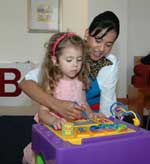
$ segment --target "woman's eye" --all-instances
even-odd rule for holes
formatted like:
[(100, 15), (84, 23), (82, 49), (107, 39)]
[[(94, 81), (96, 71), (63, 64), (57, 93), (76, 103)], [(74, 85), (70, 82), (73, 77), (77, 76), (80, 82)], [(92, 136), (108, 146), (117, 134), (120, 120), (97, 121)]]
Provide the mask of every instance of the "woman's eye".
[(106, 44), (107, 47), (112, 47), (112, 44)]
[(103, 39), (95, 39), (96, 43), (100, 43), (102, 40)]

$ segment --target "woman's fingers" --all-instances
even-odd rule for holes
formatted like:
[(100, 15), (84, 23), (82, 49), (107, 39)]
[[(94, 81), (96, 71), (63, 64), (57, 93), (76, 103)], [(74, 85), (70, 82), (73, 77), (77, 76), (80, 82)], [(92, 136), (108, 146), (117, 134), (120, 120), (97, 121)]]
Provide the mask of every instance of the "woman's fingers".
[(64, 117), (68, 120), (73, 120), (81, 118), (82, 112), (81, 114), (82, 108), (82, 107), (72, 102), (68, 102), (71, 104), (68, 104), (68, 107), (64, 113)]

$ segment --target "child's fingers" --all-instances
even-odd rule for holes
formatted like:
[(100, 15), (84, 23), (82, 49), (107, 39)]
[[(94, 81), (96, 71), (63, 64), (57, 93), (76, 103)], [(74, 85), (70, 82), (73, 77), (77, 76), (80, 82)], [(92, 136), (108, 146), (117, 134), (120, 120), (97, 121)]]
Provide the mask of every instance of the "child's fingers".
[(62, 126), (60, 121), (57, 125), (59, 131), (60, 129), (61, 131)]
[(67, 120), (63, 118), (61, 118), (61, 124), (63, 124), (67, 122)]
[(64, 120), (61, 118), (59, 118), (57, 122), (58, 129), (62, 129), (62, 122), (66, 120), (64, 118)]
[(61, 129), (61, 123), (60, 118), (59, 118), (55, 120), (52, 125), (53, 125), (54, 129), (57, 130)]
[(53, 126), (54, 129), (57, 130), (58, 130), (57, 124), (54, 123)]
[(88, 108), (86, 104), (81, 104), (82, 110), (83, 111), (88, 111)]
[(88, 113), (88, 117), (91, 119), (95, 118), (95, 116), (93, 112), (89, 112), (91, 113)]
[(97, 113), (96, 116), (100, 118), (104, 117), (102, 118), (106, 117), (105, 118), (107, 117), (105, 115), (101, 113)]

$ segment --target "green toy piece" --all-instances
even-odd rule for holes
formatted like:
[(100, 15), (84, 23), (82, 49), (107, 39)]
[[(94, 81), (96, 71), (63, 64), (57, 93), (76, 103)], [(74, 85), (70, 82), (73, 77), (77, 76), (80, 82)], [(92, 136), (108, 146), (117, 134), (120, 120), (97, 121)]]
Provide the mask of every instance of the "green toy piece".
[(37, 154), (35, 158), (35, 164), (46, 164), (43, 156), (41, 155), (43, 154)]

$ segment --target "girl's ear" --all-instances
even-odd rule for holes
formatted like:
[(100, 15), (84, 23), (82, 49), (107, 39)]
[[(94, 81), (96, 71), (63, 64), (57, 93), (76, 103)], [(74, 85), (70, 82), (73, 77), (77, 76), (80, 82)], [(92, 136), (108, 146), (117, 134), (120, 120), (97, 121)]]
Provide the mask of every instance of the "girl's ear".
[(51, 56), (51, 59), (54, 65), (56, 65), (57, 61), (56, 56)]
[(84, 38), (86, 41), (89, 35), (89, 30), (87, 29), (85, 31)]

